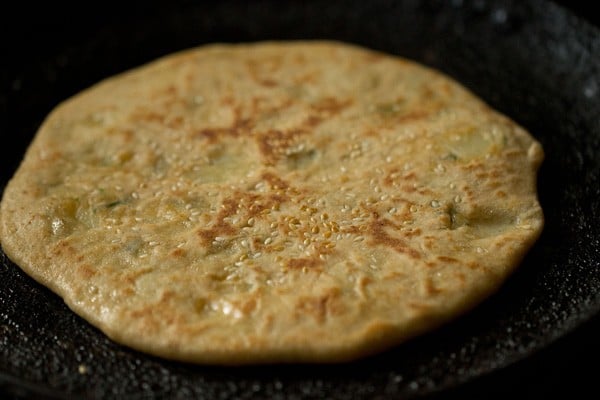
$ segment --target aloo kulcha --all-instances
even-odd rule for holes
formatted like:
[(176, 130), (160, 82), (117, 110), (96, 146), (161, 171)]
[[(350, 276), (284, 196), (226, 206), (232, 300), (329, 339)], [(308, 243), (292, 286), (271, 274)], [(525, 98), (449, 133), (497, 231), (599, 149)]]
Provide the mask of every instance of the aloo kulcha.
[(536, 174), (544, 155), (540, 144), (519, 125), (494, 110), (446, 75), (410, 61), (344, 43), (308, 41), (209, 45), (175, 54), (101, 82), (59, 105), (45, 120), (4, 192), (1, 207), (1, 241), (4, 252), (29, 275), (62, 297), (69, 307), (118, 343), (162, 357), (196, 363), (225, 365), (284, 362), (339, 362), (385, 350), (462, 314), (493, 293), (517, 266), (543, 230), (543, 216), (536, 194)]

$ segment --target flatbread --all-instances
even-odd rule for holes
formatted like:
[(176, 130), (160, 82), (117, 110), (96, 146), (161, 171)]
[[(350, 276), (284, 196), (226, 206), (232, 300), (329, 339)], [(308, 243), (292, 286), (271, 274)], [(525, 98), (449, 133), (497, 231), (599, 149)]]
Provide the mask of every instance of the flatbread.
[(544, 155), (541, 146), (521, 127), (442, 74), (409, 61), (346, 44), (330, 42), (269, 42), (249, 44), (206, 46), (175, 54), (102, 82), (59, 105), (44, 122), (4, 194), (1, 206), (1, 239), (4, 252), (27, 273), (65, 299), (70, 308), (118, 342), (166, 358), (209, 364), (236, 364), (270, 362), (330, 362), (348, 360), (386, 349), (464, 313), (498, 288), (539, 236), (544, 219), (536, 195), (536, 173)]

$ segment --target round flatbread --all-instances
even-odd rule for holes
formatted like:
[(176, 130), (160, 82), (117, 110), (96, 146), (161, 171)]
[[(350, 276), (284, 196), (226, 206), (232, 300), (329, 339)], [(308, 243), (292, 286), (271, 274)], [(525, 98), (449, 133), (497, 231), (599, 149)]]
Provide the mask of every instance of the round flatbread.
[(536, 173), (544, 155), (540, 145), (521, 127), (493, 110), (447, 76), (409, 61), (346, 44), (327, 42), (271, 42), (234, 45), (211, 45), (172, 55), (102, 82), (58, 106), (40, 128), (16, 174), (6, 188), (1, 206), (1, 239), (4, 252), (28, 274), (64, 298), (70, 308), (118, 342), (162, 357), (201, 363), (232, 364), (267, 362), (329, 362), (351, 359), (385, 349), (463, 313), (497, 289), (518, 264), (541, 232), (544, 217), (536, 196)]

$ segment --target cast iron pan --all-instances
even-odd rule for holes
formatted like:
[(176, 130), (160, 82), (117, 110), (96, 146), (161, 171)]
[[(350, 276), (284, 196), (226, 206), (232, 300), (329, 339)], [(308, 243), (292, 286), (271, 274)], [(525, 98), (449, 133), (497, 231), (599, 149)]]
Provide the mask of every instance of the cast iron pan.
[(600, 31), (553, 3), (538, 1), (367, 1), (356, 4), (317, 1), (286, 3), (274, 0), (254, 2), (180, 2), (175, 5), (144, 3), (81, 5), (70, 18), (53, 3), (35, 11), (23, 7), (13, 15), (4, 12), (4, 19), (17, 18), (10, 36), (2, 35), (4, 63), (0, 68), (1, 177), (2, 187), (12, 175), (25, 149), (45, 115), (57, 103), (100, 79), (177, 50), (215, 41), (233, 42), (272, 39), (330, 38), (351, 42), (418, 60), (446, 72), (531, 131), (543, 145), (547, 154), (539, 178), (540, 197), (547, 221), (543, 234), (518, 271), (496, 294), (472, 312), (437, 331), (368, 359), (341, 365), (302, 365), (220, 368), (168, 362), (118, 346), (66, 308), (60, 298), (31, 280), (4, 256), (0, 256), (0, 396), (67, 398), (240, 398), (343, 399), (415, 397), (449, 395), (499, 397), (515, 394), (544, 396), (554, 392), (572, 395), (594, 388), (592, 380), (598, 370), (596, 363), (589, 369), (584, 365), (600, 356), (597, 343), (600, 292)]

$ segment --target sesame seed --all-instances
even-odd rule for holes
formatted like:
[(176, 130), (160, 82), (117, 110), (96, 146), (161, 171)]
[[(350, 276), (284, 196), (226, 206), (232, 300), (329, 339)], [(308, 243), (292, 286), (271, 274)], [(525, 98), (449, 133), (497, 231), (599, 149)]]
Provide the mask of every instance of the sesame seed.
[(440, 202), (437, 200), (432, 200), (430, 203), (431, 207), (436, 208), (440, 206)]

